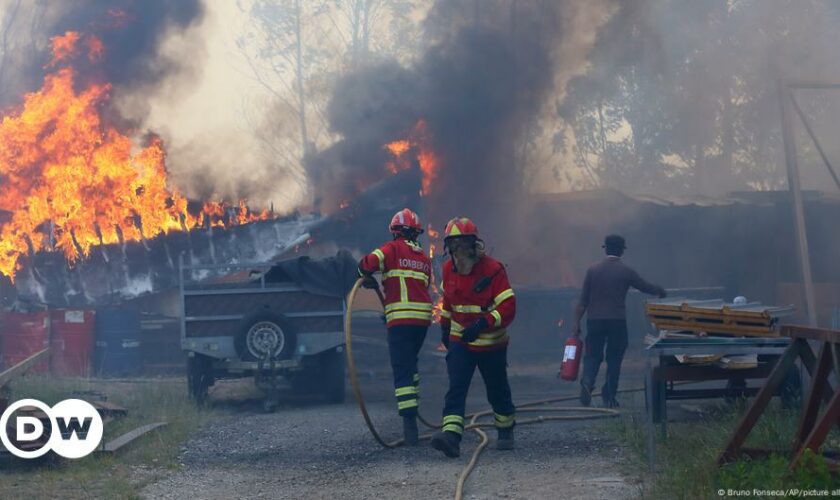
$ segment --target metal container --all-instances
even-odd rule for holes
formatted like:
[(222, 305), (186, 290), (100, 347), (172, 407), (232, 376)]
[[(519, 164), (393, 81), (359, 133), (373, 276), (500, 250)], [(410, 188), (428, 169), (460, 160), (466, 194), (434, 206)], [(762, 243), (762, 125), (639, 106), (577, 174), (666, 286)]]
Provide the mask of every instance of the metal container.
[[(49, 312), (26, 313), (9, 312), (4, 315), (2, 331), (0, 338), (3, 365), (5, 369), (9, 368), (49, 346), (50, 318)], [(46, 373), (49, 369), (49, 365), (46, 360), (38, 363), (30, 369), (28, 373)]]
[(134, 309), (109, 308), (96, 310), (96, 336), (94, 354), (94, 371), (98, 376), (111, 377), (135, 376), (142, 372), (143, 365), (141, 348), (140, 313)]
[(85, 377), (90, 376), (93, 357), (95, 312), (91, 310), (82, 310), (60, 309), (51, 312), (50, 368), (52, 373), (59, 376), (76, 376)]

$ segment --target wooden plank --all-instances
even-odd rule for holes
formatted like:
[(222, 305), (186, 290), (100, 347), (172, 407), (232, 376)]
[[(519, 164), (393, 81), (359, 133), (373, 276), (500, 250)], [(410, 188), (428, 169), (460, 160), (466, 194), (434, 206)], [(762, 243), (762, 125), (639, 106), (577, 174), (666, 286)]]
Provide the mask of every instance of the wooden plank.
[(663, 320), (671, 320), (692, 321), (714, 324), (723, 324), (740, 323), (745, 325), (770, 326), (776, 322), (775, 318), (755, 317), (748, 317), (735, 315), (713, 314), (691, 313), (681, 312), (683, 313), (666, 313), (655, 312), (647, 314), (648, 318)]
[(818, 415), (820, 406), (827, 383), (827, 378), (832, 368), (830, 344), (824, 343), (821, 346), (816, 371), (812, 378), (813, 381), (809, 390), (804, 410), (800, 416), (797, 433), (796, 433), (793, 444), (794, 450), (798, 450), (813, 427)]
[(102, 447), (99, 451), (104, 452), (111, 453), (115, 452), (127, 444), (133, 441), (147, 433), (153, 430), (168, 424), (168, 422), (156, 422), (139, 427), (116, 438), (110, 441)]
[(0, 374), (0, 387), (4, 386), (12, 380), (21, 376), (27, 372), (32, 367), (49, 353), (49, 347), (34, 354), (10, 368), (1, 373)]
[(779, 337), (780, 333), (778, 329), (768, 328), (746, 327), (735, 325), (714, 325), (683, 322), (676, 322), (660, 323), (654, 322), (654, 325), (661, 330), (685, 330), (718, 334), (723, 334), (764, 337)]
[(781, 330), (783, 335), (793, 338), (797, 338), (820, 341), (823, 342), (840, 343), (840, 331), (836, 330), (796, 325), (783, 325)]
[(123, 407), (116, 404), (105, 401), (88, 401), (103, 417), (110, 416), (123, 416), (127, 414), (127, 410)]

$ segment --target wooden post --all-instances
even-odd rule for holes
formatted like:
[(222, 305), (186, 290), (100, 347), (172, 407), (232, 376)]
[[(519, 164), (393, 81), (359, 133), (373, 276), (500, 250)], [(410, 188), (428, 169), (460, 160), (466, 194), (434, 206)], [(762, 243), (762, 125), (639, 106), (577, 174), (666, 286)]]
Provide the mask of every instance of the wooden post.
[(789, 187), (793, 212), (798, 254), (804, 291), (808, 324), (816, 327), (816, 315), (813, 283), (802, 196), (800, 178), (798, 170), (795, 139), (790, 119), (791, 113), (791, 100), (790, 91), (783, 82), (779, 80), (778, 89), (782, 122), (782, 132)]

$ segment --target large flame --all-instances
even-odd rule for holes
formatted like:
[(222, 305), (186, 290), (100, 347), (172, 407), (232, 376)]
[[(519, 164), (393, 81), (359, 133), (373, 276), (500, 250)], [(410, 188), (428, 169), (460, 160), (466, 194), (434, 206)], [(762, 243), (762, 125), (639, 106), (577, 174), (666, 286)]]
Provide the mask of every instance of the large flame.
[(105, 49), (98, 38), (71, 32), (52, 39), (53, 57), (47, 68), (52, 68), (40, 90), (25, 95), (21, 106), (5, 115), (0, 122), (0, 210), (7, 212), (5, 217), (0, 212), (0, 273), (13, 278), (22, 265), (21, 258), (40, 250), (61, 250), (71, 263), (88, 254), (92, 246), (153, 237), (160, 234), (192, 228), (200, 224), (244, 223), (270, 216), (267, 212), (253, 216), (242, 201), (238, 210), (213, 202), (206, 203), (202, 214), (189, 214), (185, 197), (168, 185), (163, 142), (154, 136), (141, 146), (101, 119), (100, 110), (108, 103), (111, 87), (108, 83), (90, 84), (77, 91), (77, 74), (69, 63), (83, 46), (90, 62), (98, 60)]
[(416, 159), (423, 174), (421, 194), (425, 196), (431, 193), (440, 167), (440, 161), (434, 150), (432, 138), (425, 120), (420, 119), (408, 135), (408, 139), (400, 139), (387, 144), (383, 147), (393, 155), (392, 160), (386, 163), (386, 168), (393, 173), (411, 168), (413, 159)]

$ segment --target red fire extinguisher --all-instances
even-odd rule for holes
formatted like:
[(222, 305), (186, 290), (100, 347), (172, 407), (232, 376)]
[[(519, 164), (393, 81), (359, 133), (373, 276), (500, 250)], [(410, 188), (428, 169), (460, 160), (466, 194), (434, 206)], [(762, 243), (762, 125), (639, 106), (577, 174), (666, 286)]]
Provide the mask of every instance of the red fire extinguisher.
[(583, 343), (578, 337), (573, 336), (568, 338), (565, 344), (564, 355), (559, 374), (560, 378), (569, 381), (576, 381), (578, 377), (579, 369), (582, 355)]

